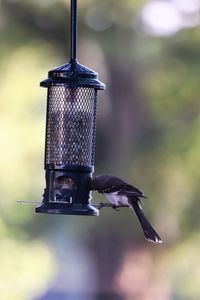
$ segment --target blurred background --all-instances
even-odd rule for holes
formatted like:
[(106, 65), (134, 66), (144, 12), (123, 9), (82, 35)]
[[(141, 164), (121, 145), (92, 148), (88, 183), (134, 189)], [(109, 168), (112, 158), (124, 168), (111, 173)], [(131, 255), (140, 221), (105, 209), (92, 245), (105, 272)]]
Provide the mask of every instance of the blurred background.
[[(0, 68), (1, 72), (0, 89), (0, 299), (5, 300), (113, 300), (200, 300), (200, 271), (199, 260), (200, 238), (199, 198), (200, 190), (200, 78), (200, 0), (125, 0), (79, 0), (79, 62), (99, 72), (99, 79), (108, 85), (106, 91), (99, 92), (98, 109), (96, 163), (95, 174), (110, 173), (122, 177), (143, 190), (149, 199), (145, 200), (144, 211), (164, 240), (163, 245), (155, 245), (145, 241), (137, 220), (129, 209), (120, 209), (120, 213), (110, 209), (101, 209), (99, 218), (34, 214), (34, 206), (16, 204), (17, 200), (40, 201), (45, 187), (43, 164), (45, 125), (46, 89), (39, 88), (39, 82), (47, 77), (48, 70), (67, 62), (69, 57), (69, 0), (0, 0)], [(103, 201), (100, 196), (94, 194), (94, 202)]]

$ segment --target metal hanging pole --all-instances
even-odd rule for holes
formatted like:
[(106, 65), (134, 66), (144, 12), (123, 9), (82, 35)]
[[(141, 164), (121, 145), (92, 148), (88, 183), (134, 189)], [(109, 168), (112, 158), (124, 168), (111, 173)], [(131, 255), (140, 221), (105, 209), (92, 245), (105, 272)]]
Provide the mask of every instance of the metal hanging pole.
[(76, 60), (77, 52), (77, 0), (71, 0), (71, 40), (70, 57), (72, 61)]

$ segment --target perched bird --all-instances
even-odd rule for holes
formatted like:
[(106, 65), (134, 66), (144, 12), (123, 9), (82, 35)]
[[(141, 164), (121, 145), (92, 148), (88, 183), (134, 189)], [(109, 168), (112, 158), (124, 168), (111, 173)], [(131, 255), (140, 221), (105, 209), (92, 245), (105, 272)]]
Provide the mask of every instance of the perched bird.
[(146, 198), (143, 193), (137, 188), (131, 185), (119, 178), (111, 175), (100, 175), (93, 178), (90, 183), (90, 187), (91, 191), (97, 191), (102, 194), (106, 196), (107, 200), (113, 205), (113, 208), (115, 208), (119, 205), (126, 205), (133, 209), (140, 223), (144, 233), (145, 238), (149, 241), (157, 243), (162, 243), (162, 240), (153, 228), (144, 215), (142, 211), (141, 201), (140, 198)]
[(54, 184), (55, 188), (59, 190), (62, 189), (74, 190), (76, 187), (76, 186), (72, 178), (65, 176), (58, 176), (60, 177), (56, 178), (56, 180)]

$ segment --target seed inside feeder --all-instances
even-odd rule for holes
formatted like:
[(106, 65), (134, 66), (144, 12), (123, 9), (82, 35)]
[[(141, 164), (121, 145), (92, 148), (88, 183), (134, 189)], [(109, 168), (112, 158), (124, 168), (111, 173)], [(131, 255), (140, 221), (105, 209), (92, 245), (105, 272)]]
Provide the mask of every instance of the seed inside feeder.
[(78, 165), (82, 166), (87, 165), (93, 165), (93, 160), (94, 156), (93, 151), (93, 146), (95, 135), (95, 120), (94, 116), (96, 115), (96, 90), (92, 88), (68, 88), (61, 86), (50, 87), (49, 96), (49, 112), (47, 117), (46, 164), (61, 165)]

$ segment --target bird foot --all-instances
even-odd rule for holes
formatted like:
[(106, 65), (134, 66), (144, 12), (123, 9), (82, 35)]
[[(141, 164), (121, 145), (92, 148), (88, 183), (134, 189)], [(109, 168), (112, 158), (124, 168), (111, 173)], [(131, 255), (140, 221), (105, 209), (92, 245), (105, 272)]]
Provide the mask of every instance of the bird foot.
[(112, 207), (115, 211), (119, 211), (119, 208), (118, 210), (117, 205), (113, 205)]

